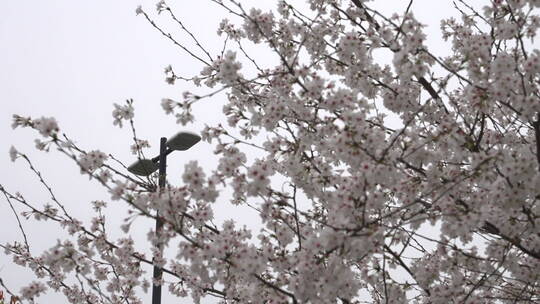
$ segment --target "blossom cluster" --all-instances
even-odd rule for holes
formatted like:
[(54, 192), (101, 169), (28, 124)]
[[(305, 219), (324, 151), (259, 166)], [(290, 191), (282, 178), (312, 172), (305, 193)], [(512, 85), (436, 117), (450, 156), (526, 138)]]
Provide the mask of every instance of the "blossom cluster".
[(123, 127), (123, 121), (126, 120), (131, 120), (134, 116), (134, 109), (131, 103), (129, 102), (125, 105), (119, 105), (115, 103), (114, 106), (115, 108), (112, 114), (113, 118), (114, 118), (113, 123), (113, 125), (118, 125), (119, 127)]
[[(73, 143), (56, 138), (58, 130), (55, 119), (14, 117), (14, 126), (32, 127), (36, 130), (106, 188), (112, 200), (126, 203), (130, 212), (121, 228), (127, 234), (138, 216), (159, 220), (161, 228), (148, 230), (151, 258), (136, 250), (135, 241), (128, 235), (112, 241), (106, 231), (106, 202), (91, 202), (96, 214), (88, 225), (69, 216), (61, 204), (30, 209), (26, 214), (60, 223), (78, 242), (61, 241), (39, 256), (34, 258), (22, 243), (5, 246), (16, 263), (30, 267), (38, 277), (47, 277), (49, 288), (63, 291), (71, 303), (91, 302), (106, 295), (114, 302), (142, 303), (135, 290), (147, 290), (150, 284), (166, 283), (173, 295), (192, 298), (198, 304), (204, 296), (214, 296), (227, 303), (540, 303), (540, 203), (540, 53), (533, 41), (540, 27), (539, 2), (534, 0), (485, 1), (481, 10), (463, 1), (454, 3), (461, 18), (449, 18), (441, 22), (442, 37), (447, 41), (451, 55), (443, 58), (431, 52), (421, 18), (414, 14), (414, 4), (401, 13), (388, 16), (372, 8), (369, 1), (309, 0), (309, 13), (280, 0), (277, 11), (247, 10), (237, 1), (213, 1), (235, 17), (222, 21), (217, 31), (237, 43), (238, 49), (225, 45), (219, 56), (209, 58), (199, 75), (187, 80), (211, 90), (207, 95), (184, 94), (182, 103), (166, 98), (160, 103), (166, 114), (175, 114), (178, 123), (187, 124), (194, 119), (190, 109), (224, 90), (227, 94), (223, 112), (229, 125), (206, 126), (201, 138), (214, 146), (218, 164), (209, 170), (194, 160), (187, 163), (181, 173), (181, 184), (157, 188), (152, 175), (146, 181), (104, 163), (108, 155), (98, 151), (82, 152)], [(218, 207), (248, 208), (250, 220), (259, 220), (259, 226), (251, 229), (233, 220), (217, 221)], [(242, 43), (247, 42), (273, 53), (279, 62), (272, 64), (254, 61)], [(115, 126), (135, 118), (132, 102), (113, 110)], [(152, 281), (139, 264), (162, 266), (166, 274), (163, 280)], [(63, 284), (72, 273), (88, 277), (87, 288)], [(29, 299), (45, 292), (38, 282), (20, 291)], [(2, 190), (10, 200), (29, 206), (25, 198)], [(179, 79), (169, 65), (165, 70), (170, 85)], [(169, 9), (162, 0), (157, 5), (158, 13)], [(14, 160), (22, 155), (13, 148), (9, 155)], [(377, 53), (391, 54), (381, 61)], [(193, 38), (200, 51), (207, 51)]]
[(81, 169), (81, 173), (85, 173), (94, 171), (98, 168), (100, 168), (107, 159), (108, 158), (106, 154), (100, 151), (94, 150), (80, 156), (79, 163)]

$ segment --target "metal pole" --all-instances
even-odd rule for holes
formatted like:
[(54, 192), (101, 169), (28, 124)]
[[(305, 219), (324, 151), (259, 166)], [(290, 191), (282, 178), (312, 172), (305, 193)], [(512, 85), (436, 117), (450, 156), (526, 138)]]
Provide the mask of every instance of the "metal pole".
[[(158, 182), (160, 191), (165, 188), (166, 180), (166, 157), (168, 153), (167, 152), (166, 141), (168, 140), (163, 136), (160, 141), (159, 167), (159, 180)], [(161, 284), (155, 284), (154, 282), (152, 292), (152, 304), (161, 304)], [(155, 265), (154, 264), (153, 275), (154, 280), (161, 280), (162, 276), (162, 268)], [(159, 211), (156, 215), (156, 226), (155, 230), (157, 234), (161, 231), (163, 224), (159, 216)], [(158, 247), (161, 253), (163, 252), (162, 244), (158, 243)]]

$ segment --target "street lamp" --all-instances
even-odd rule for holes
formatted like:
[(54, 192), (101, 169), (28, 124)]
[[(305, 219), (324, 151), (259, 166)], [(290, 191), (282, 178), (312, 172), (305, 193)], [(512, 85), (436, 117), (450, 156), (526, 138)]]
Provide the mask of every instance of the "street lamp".
[[(159, 169), (159, 179), (158, 184), (160, 189), (164, 188), (166, 183), (166, 156), (175, 151), (183, 151), (187, 150), (200, 141), (201, 137), (196, 134), (188, 132), (180, 132), (168, 140), (164, 136), (160, 140), (160, 151), (159, 155), (151, 159), (141, 159), (128, 167), (128, 171), (134, 174), (142, 176), (147, 176)], [(161, 284), (155, 284), (154, 282), (152, 292), (152, 304), (161, 304)], [(162, 268), (154, 265), (153, 274), (154, 281), (160, 280), (162, 276)], [(156, 215), (156, 235), (161, 230), (163, 223), (159, 216), (159, 212)], [(159, 250), (162, 250), (161, 245), (159, 243), (158, 246)]]

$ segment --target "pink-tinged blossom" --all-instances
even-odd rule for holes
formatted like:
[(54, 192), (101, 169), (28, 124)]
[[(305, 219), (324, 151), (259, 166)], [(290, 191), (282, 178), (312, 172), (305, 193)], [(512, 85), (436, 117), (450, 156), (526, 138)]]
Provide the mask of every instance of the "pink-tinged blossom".
[(346, 62), (350, 62), (351, 63), (356, 62), (360, 62), (367, 59), (367, 51), (366, 47), (363, 42), (361, 37), (359, 37), (357, 33), (351, 32), (344, 35), (341, 39), (339, 43), (339, 53), (340, 58)]
[(274, 16), (272, 12), (264, 13), (259, 9), (251, 8), (249, 15), (245, 20), (244, 26), (244, 31), (248, 39), (256, 43), (260, 42), (261, 38), (269, 38), (271, 35), (274, 22)]
[(192, 191), (201, 191), (204, 185), (205, 174), (201, 168), (196, 161), (190, 161), (185, 167), (184, 172), (182, 176), (183, 182), (188, 185), (188, 188)]
[(34, 141), (36, 149), (42, 151), (48, 151), (48, 142), (45, 142), (39, 139), (35, 139)]
[[(188, 161), (175, 178), (171, 172), (166, 187), (158, 187), (155, 174), (143, 179), (128, 175), (119, 163), (104, 163), (108, 153), (81, 150), (72, 141), (57, 137), (50, 120), (14, 116), (13, 127), (30, 127), (53, 137), (38, 141), (37, 148), (63, 152), (100, 181), (116, 204), (125, 204), (128, 214), (119, 226), (123, 233), (140, 232), (139, 218), (161, 219), (162, 229), (146, 229), (151, 248), (141, 253), (128, 234), (115, 239), (110, 236), (110, 216), (103, 201), (90, 202), (95, 214), (84, 221), (74, 218), (57, 198), (22, 213), (28, 219), (59, 223), (77, 242), (61, 241), (36, 257), (22, 241), (3, 247), (16, 264), (26, 266), (74, 303), (114, 302), (142, 303), (138, 291), (147, 291), (153, 282), (144, 264), (163, 265), (168, 276), (154, 283), (167, 284), (171, 293), (197, 303), (203, 298), (214, 296), (227, 303), (439, 303), (538, 302), (538, 270), (540, 266), (539, 208), (540, 182), (538, 151), (540, 54), (533, 43), (540, 27), (537, 0), (484, 1), (483, 8), (456, 1), (459, 17), (441, 21), (442, 38), (449, 44), (443, 55), (429, 44), (424, 17), (415, 15), (416, 6), (387, 16), (368, 1), (310, 0), (302, 11), (281, 0), (276, 11), (268, 12), (246, 8), (236, 1), (215, 1), (234, 17), (221, 22), (217, 31), (227, 43), (217, 57), (195, 38), (190, 48), (205, 63), (201, 73), (188, 79), (201, 93), (182, 93), (182, 100), (162, 99), (162, 109), (183, 124), (190, 123), (209, 97), (219, 95), (227, 125), (208, 123), (200, 135), (214, 149), (215, 162)], [(119, 125), (134, 118), (131, 100), (125, 106), (115, 105), (114, 124)], [(164, 69), (169, 84), (185, 78), (176, 75), (170, 65)], [(11, 201), (31, 205), (30, 199), (6, 192)], [(84, 278), (79, 285), (62, 285), (75, 274)], [(163, 1), (157, 2), (158, 13), (170, 10)], [(227, 212), (242, 212), (238, 221), (231, 220)], [(135, 151), (147, 144), (136, 140)], [(21, 155), (11, 151), (11, 159)]]
[(173, 71), (172, 67), (171, 65), (167, 65), (164, 69), (164, 73), (166, 74), (174, 72)]
[(41, 135), (45, 137), (49, 137), (55, 135), (59, 130), (59, 128), (55, 118), (49, 118), (41, 117), (41, 118), (33, 120), (33, 127), (37, 130), (38, 130)]
[(175, 115), (176, 119), (176, 123), (184, 126), (189, 123), (194, 121), (194, 117), (192, 113), (188, 109), (184, 109), (182, 112), (178, 113)]
[(82, 155), (79, 159), (79, 165), (81, 169), (81, 174), (86, 173), (91, 173), (102, 166), (107, 159), (108, 157), (106, 154), (100, 151), (94, 150)]
[(266, 187), (270, 185), (270, 181), (269, 177), (274, 174), (274, 170), (271, 168), (270, 164), (263, 161), (257, 161), (248, 171), (248, 178), (249, 176), (248, 185), (248, 195), (254, 196), (259, 195), (266, 195), (267, 191)]
[(114, 109), (112, 113), (113, 119), (114, 117), (113, 124), (114, 125), (118, 125), (120, 128), (123, 127), (123, 121), (125, 120), (129, 121), (130, 120), (134, 117), (134, 109), (131, 103), (127, 103), (126, 105), (119, 105), (115, 103), (114, 104)]
[(164, 98), (161, 102), (161, 106), (167, 115), (173, 113), (174, 108), (176, 104), (177, 103), (173, 100), (168, 98)]
[(21, 294), (23, 299), (29, 300), (33, 300), (35, 298), (39, 296), (47, 290), (46, 286), (43, 283), (34, 281), (27, 286), (21, 289), (20, 294)]
[(164, 0), (161, 0), (156, 3), (156, 10), (158, 13), (158, 14), (167, 9), (168, 9), (168, 7)]
[(230, 39), (235, 40), (239, 40), (239, 39), (244, 37), (245, 35), (242, 30), (236, 28), (233, 24), (232, 25), (228, 19), (223, 19), (219, 25), (219, 27), (217, 31), (217, 33), (220, 37), (224, 32)]
[(9, 150), (9, 153), (10, 159), (13, 163), (14, 162), (18, 156), (19, 153), (14, 146), (11, 146)]
[(189, 212), (189, 214), (192, 218), (193, 220), (193, 224), (200, 227), (201, 226), (205, 223), (212, 220), (214, 216), (213, 211), (209, 204), (199, 203), (200, 204), (196, 204), (192, 211)]
[(225, 84), (232, 84), (236, 82), (240, 76), (238, 72), (242, 66), (240, 62), (236, 60), (236, 54), (231, 51), (227, 51), (221, 60), (218, 61), (218, 68), (217, 75), (221, 81)]
[(151, 147), (149, 142), (147, 140), (139, 139), (135, 139), (135, 143), (131, 145), (130, 149), (132, 154), (136, 155), (142, 151), (142, 149), (149, 148)]
[(115, 186), (112, 187), (109, 191), (111, 195), (111, 199), (114, 200), (120, 200), (127, 190), (127, 186), (126, 184), (119, 181), (117, 181)]
[(30, 125), (32, 120), (31, 119), (30, 117), (23, 117), (15, 114), (11, 117), (13, 118), (12, 126), (11, 124), (12, 129), (16, 129), (17, 127), (21, 126), (25, 127)]
[(232, 177), (236, 175), (240, 166), (246, 162), (246, 157), (245, 153), (241, 152), (235, 147), (231, 147), (226, 149), (223, 153), (223, 157), (219, 161), (218, 169), (220, 173), (226, 176)]

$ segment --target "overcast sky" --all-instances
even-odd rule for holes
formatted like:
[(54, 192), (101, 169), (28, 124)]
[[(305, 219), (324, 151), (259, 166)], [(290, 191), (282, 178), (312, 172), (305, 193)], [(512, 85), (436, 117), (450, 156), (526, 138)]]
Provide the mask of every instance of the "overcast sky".
[[(200, 71), (201, 65), (169, 42), (147, 23), (142, 16), (135, 16), (135, 9), (139, 3), (159, 21), (168, 24), (166, 16), (155, 16), (155, 1), (138, 1), (17, 0), (0, 2), (0, 139), (0, 183), (12, 192), (19, 191), (33, 201), (46, 203), (49, 198), (22, 161), (9, 162), (8, 151), (11, 145), (28, 154), (56, 191), (59, 198), (71, 210), (82, 217), (91, 215), (88, 202), (98, 199), (108, 200), (108, 196), (96, 183), (88, 181), (70, 161), (54, 153), (46, 154), (35, 151), (33, 140), (38, 135), (30, 130), (11, 130), (11, 115), (16, 114), (33, 117), (54, 116), (58, 121), (62, 132), (66, 133), (83, 148), (89, 150), (98, 149), (112, 154), (128, 164), (134, 159), (129, 150), (131, 139), (129, 129), (112, 127), (112, 103), (122, 103), (129, 98), (135, 99), (137, 136), (151, 141), (153, 154), (158, 150), (159, 136), (170, 136), (180, 130), (200, 131), (206, 123), (211, 125), (224, 120), (220, 110), (224, 96), (220, 95), (195, 106), (194, 113), (197, 120), (194, 124), (184, 127), (176, 125), (173, 117), (165, 117), (159, 103), (163, 97), (179, 98), (182, 92), (189, 89), (199, 93), (205, 92), (182, 83), (172, 86), (165, 83), (163, 69), (169, 64), (184, 76), (191, 76)], [(179, 17), (215, 55), (221, 50), (222, 45), (217, 38), (216, 29), (225, 12), (208, 1), (179, 1), (170, 1)], [(210, 144), (200, 143), (187, 152), (169, 157), (169, 181), (176, 185), (180, 180), (180, 170), (187, 160), (197, 160), (210, 168), (215, 161)], [(415, 1), (413, 10), (422, 22), (428, 24), (428, 34), (438, 33), (440, 18), (451, 13), (451, 1), (423, 1)], [(24, 222), (35, 253), (52, 245), (58, 234), (47, 225)], [(12, 265), (11, 260), (0, 252), (0, 277), (16, 292), (31, 276), (21, 268)], [(21, 238), (8, 206), (2, 199), (0, 203), (0, 242)], [(378, 1), (385, 10), (401, 11), (409, 1)], [(243, 1), (247, 7), (264, 3), (265, 7), (275, 7), (276, 1), (252, 1)], [(168, 27), (171, 32), (178, 35), (180, 41), (188, 42), (178, 29)], [(444, 52), (444, 44), (434, 44), (432, 50)], [(224, 211), (220, 218), (232, 216)], [(133, 236), (144, 241), (146, 236)], [(111, 212), (123, 210), (121, 205)], [(49, 295), (51, 302), (56, 296)]]

